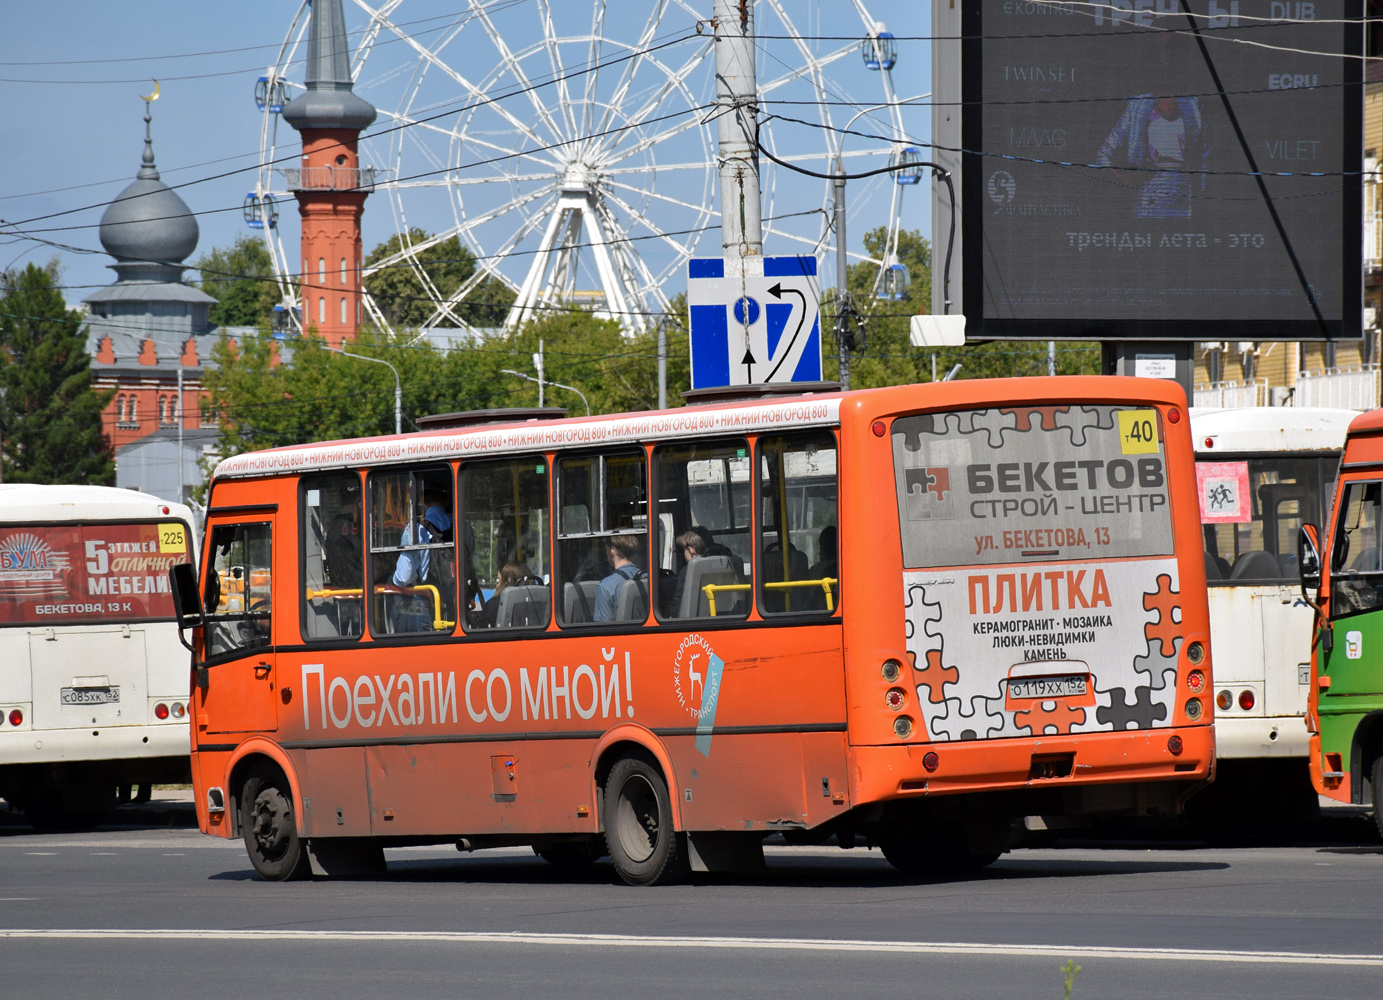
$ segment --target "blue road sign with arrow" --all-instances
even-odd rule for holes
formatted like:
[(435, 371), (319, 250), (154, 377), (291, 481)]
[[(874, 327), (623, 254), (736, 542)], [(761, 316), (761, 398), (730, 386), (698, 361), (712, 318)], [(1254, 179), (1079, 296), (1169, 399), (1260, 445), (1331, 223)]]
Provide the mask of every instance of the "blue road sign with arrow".
[(691, 329), (691, 379), (693, 389), (772, 382), (814, 382), (822, 379), (822, 368), (817, 261), (813, 255), (754, 258), (694, 258), (689, 261), (688, 295)]

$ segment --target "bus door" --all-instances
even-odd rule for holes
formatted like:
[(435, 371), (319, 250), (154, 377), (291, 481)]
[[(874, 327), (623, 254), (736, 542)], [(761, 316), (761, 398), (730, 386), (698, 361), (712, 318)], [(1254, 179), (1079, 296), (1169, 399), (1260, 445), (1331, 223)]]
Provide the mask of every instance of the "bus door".
[[(199, 732), (211, 733), (276, 731), (277, 727), (275, 659), (271, 642), (272, 598), (271, 562), (274, 524), (271, 516), (257, 516), (252, 520), (209, 523), (204, 590), (206, 617), (206, 686), (200, 693)], [(203, 720), (211, 720), (203, 730)]]
[[(1330, 549), (1328, 609), (1334, 642), (1317, 644), (1318, 671), (1321, 676), (1318, 710), (1322, 744), (1326, 749), (1351, 746), (1355, 727), (1366, 710), (1365, 699), (1378, 690), (1377, 666), (1383, 647), (1383, 602), (1383, 539), (1379, 539), (1383, 520), (1383, 483), (1375, 472), (1342, 484), (1334, 537)], [(1348, 760), (1334, 762), (1326, 770), (1338, 772), (1350, 765)], [(1368, 780), (1368, 774), (1354, 776), (1354, 780)]]

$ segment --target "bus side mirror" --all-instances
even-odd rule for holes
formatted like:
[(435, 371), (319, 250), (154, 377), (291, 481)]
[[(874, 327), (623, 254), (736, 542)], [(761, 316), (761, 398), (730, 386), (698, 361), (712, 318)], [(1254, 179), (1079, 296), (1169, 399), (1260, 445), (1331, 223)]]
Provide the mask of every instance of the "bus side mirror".
[(196, 628), (204, 625), (205, 617), (198, 589), (198, 583), (194, 568), (190, 563), (178, 563), (169, 568), (170, 589), (180, 634), (183, 630)]
[(1309, 598), (1308, 590), (1313, 591), (1318, 590), (1321, 582), (1321, 566), (1317, 527), (1312, 524), (1303, 524), (1299, 530), (1297, 544), (1298, 567), (1303, 595)]

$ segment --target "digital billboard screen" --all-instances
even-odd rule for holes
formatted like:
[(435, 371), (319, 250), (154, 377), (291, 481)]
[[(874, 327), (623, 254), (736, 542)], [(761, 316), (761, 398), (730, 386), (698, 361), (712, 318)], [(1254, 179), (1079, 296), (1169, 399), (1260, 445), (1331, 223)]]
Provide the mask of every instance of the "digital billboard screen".
[(1181, 0), (1110, 0), (1104, 4), (978, 0), (964, 5), (962, 19), (964, 313), (981, 337), (1218, 340), (1326, 339), (1359, 336), (1361, 323), (1361, 25), (1356, 1), (1188, 0), (1189, 18)]

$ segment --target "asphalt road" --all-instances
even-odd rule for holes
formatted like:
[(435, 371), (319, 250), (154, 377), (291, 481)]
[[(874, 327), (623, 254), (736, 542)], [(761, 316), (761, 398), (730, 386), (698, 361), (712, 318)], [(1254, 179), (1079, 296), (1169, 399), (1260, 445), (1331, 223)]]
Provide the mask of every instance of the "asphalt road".
[(705, 877), (691, 886), (637, 889), (618, 884), (607, 863), (569, 879), (523, 850), (462, 854), (443, 848), (390, 850), (386, 877), (269, 885), (256, 878), (240, 846), (183, 829), (104, 829), (87, 834), (37, 835), (17, 825), (0, 831), (0, 993), (29, 1000), (99, 993), (103, 998), (184, 996), (379, 997), (734, 996), (815, 997), (1063, 997), (1062, 964), (1072, 957), (1081, 967), (1072, 997), (1372, 997), (1383, 974), (1383, 850), (1374, 843), (1237, 849), (1165, 845), (1016, 850), (976, 877), (942, 883), (910, 884), (870, 850), (769, 848), (767, 872), (753, 877)]

